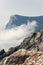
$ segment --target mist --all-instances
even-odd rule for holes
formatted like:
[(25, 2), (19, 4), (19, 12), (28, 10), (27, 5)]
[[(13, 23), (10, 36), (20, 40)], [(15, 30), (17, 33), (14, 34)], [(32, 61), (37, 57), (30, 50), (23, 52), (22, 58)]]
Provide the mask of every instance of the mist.
[(27, 22), (27, 24), (25, 24), (18, 26), (14, 28), (5, 30), (6, 29), (0, 30), (0, 49), (4, 48), (6, 50), (11, 47), (14, 47), (18, 45), (22, 42), (24, 38), (30, 36), (31, 34), (35, 32), (37, 26), (38, 26), (36, 21), (31, 21), (33, 22)]

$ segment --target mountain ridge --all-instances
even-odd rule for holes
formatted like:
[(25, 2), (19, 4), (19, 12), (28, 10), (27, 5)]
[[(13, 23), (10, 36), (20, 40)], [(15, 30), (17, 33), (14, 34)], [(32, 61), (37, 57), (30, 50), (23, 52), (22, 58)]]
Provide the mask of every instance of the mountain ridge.
[(10, 49), (6, 52), (3, 50), (0, 51), (0, 60), (2, 57), (2, 59), (7, 56), (8, 56), (21, 49), (32, 50), (33, 49), (39, 51), (43, 51), (43, 29), (38, 32), (34, 33), (29, 37), (25, 38), (21, 43), (21, 44), (15, 47), (8, 48)]
[(43, 16), (30, 17), (28, 16), (16, 15), (12, 15), (14, 16), (11, 16), (9, 21), (6, 26), (5, 29), (10, 29), (16, 27), (14, 26), (19, 26), (23, 24), (27, 24), (27, 22), (29, 22), (36, 21), (38, 24), (38, 28), (37, 26), (38, 30), (39, 28), (38, 29), (39, 25), (41, 29), (43, 26)]
[(24, 39), (19, 46), (15, 47), (13, 47), (9, 48), (9, 49), (6, 53), (4, 49), (0, 51), (0, 65), (41, 65), (39, 64), (43, 65), (43, 29), (38, 32), (32, 34), (31, 36)]

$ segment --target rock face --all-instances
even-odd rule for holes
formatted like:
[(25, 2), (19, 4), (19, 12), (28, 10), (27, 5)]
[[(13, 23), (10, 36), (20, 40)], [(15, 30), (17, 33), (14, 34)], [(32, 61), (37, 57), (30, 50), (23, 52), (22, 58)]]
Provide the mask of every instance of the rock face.
[(29, 37), (25, 38), (21, 44), (19, 46), (10, 48), (8, 52), (7, 52), (9, 55), (16, 51), (20, 49), (25, 49), (30, 50), (34, 49), (38, 51), (43, 51), (43, 30), (39, 30), (41, 31), (35, 33)]
[(38, 52), (34, 50), (33, 52), (33, 50), (29, 51), (24, 49), (21, 49), (11, 55), (3, 59), (0, 63), (0, 65), (43, 65), (43, 52), (39, 51)]
[(38, 51), (43, 51), (43, 30), (39, 30), (41, 31), (35, 33), (29, 37), (25, 38), (23, 41), (20, 45), (16, 47), (11, 47), (6, 53), (4, 50), (0, 51), (0, 59), (4, 59), (3, 58), (12, 54), (20, 49), (23, 49), (30, 50), (34, 49)]
[(40, 32), (35, 33), (30, 37), (25, 38), (22, 43), (21, 42), (20, 48), (27, 49), (32, 50), (30, 49), (35, 49), (39, 51), (39, 50), (42, 51), (43, 51), (43, 30), (38, 31)]
[(22, 43), (18, 46), (16, 47), (12, 47), (6, 52), (5, 53), (4, 49), (0, 51), (0, 65), (43, 65), (43, 30), (39, 30), (41, 31), (35, 33), (29, 37), (25, 38)]

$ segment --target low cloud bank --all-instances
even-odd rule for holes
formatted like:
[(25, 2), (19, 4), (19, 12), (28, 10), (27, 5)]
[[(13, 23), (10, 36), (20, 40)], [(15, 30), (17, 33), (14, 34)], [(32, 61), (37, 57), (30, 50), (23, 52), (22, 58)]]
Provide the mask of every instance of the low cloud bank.
[(10, 47), (19, 45), (22, 40), (26, 37), (29, 36), (34, 32), (35, 32), (37, 26), (37, 22), (35, 21), (31, 21), (33, 22), (29, 22), (26, 24), (24, 24), (20, 26), (18, 26), (9, 30), (6, 30), (0, 31), (0, 46), (1, 50), (2, 48), (7, 49)]

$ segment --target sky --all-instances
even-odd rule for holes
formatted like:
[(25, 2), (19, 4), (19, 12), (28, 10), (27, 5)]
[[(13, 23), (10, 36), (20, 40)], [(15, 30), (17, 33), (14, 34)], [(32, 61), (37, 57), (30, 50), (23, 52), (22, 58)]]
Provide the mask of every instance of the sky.
[(34, 16), (43, 15), (43, 0), (0, 0), (0, 25), (3, 24), (5, 25), (9, 20), (10, 16), (17, 14), (28, 16)]
[[(32, 21), (31, 23), (27, 23), (27, 24), (28, 25), (24, 24), (20, 26), (16, 27), (16, 30), (15, 28), (10, 30), (3, 30), (3, 29), (8, 22), (9, 22), (10, 16), (17, 14), (19, 15), (28, 16), (38, 16), (43, 15), (43, 0), (0, 0), (0, 49), (4, 48), (5, 50), (10, 47), (13, 46), (19, 45), (17, 44), (20, 43), (25, 37), (29, 35), (35, 31), (35, 27), (37, 27), (37, 21)], [(20, 34), (19, 35), (19, 33), (20, 33)]]

